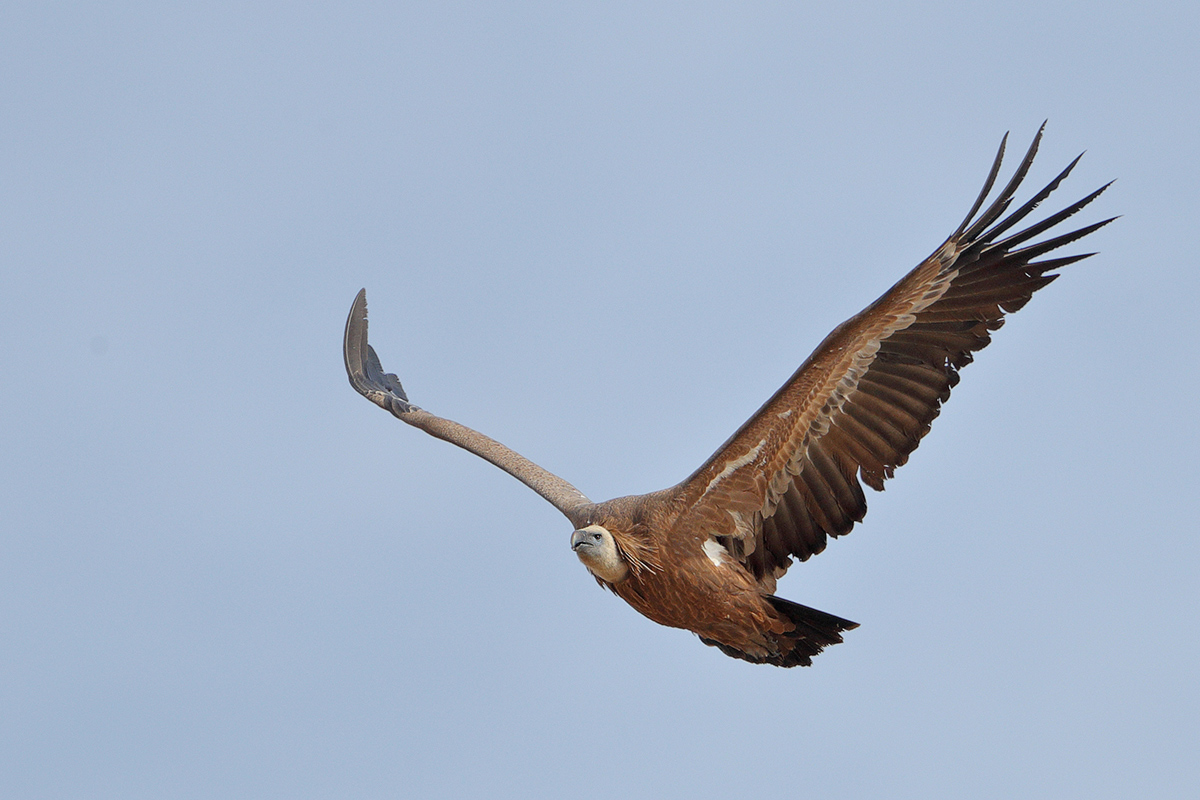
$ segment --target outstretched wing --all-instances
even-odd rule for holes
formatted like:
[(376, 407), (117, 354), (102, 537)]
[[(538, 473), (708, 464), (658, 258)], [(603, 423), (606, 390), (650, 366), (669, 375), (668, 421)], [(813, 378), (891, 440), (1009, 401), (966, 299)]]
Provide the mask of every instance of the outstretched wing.
[(1073, 215), (1097, 197), (1107, 186), (1020, 232), (1004, 235), (1041, 203), (1073, 169), (1078, 158), (1030, 200), (1003, 218), (1035, 155), (1042, 134), (1040, 130), (1010, 181), (987, 209), (979, 213), (996, 180), (1006, 145), (1003, 140), (983, 189), (962, 225), (941, 247), (870, 306), (834, 330), (781, 389), (698, 470), (677, 488), (681, 530), (706, 529), (770, 588), (795, 557), (804, 560), (825, 548), (827, 537), (846, 534), (867, 511), (862, 483), (878, 491), (915, 449), (975, 351), (989, 345), (991, 334), (1036, 291), (1058, 277), (1047, 273), (1093, 254), (1034, 260), (1099, 228), (1110, 219), (1032, 244), (1027, 243)]
[(583, 519), (579, 510), (590, 505), (590, 500), (571, 484), (547, 471), (493, 439), (453, 421), (436, 416), (410, 403), (396, 375), (384, 372), (376, 353), (368, 343), (368, 328), (365, 289), (361, 289), (356, 297), (347, 320), (344, 341), (344, 360), (349, 380), (354, 389), (372, 402), (389, 411), (400, 420), (482, 457), (520, 480), (556, 507), (578, 526)]

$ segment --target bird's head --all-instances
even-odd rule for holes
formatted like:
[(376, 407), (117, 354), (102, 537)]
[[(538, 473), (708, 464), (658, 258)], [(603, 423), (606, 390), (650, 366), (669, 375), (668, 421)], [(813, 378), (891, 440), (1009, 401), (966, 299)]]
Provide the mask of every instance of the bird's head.
[(617, 545), (612, 533), (602, 525), (592, 524), (573, 532), (570, 545), (582, 563), (597, 577), (609, 583), (617, 583), (626, 577), (629, 571), (629, 565)]

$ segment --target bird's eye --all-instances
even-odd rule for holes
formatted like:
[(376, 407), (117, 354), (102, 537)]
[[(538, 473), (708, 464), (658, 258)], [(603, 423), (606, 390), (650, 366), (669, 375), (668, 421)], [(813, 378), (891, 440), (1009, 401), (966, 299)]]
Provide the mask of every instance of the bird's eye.
[(593, 533), (593, 539), (598, 541), (602, 538), (600, 533)]

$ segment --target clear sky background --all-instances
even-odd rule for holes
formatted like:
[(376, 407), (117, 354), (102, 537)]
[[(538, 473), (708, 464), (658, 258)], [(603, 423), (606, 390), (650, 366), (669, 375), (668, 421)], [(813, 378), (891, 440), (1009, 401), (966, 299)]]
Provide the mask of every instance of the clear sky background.
[[(0, 797), (23, 798), (942, 797), (1195, 798), (1200, 790), (1200, 550), (1196, 525), (1197, 355), (1200, 15), (1195, 3), (491, 4), (60, 3), (8, 0), (0, 11)], [(1100, 250), (1032, 300), (971, 364), (932, 432), (854, 533), (787, 575), (779, 594), (863, 623), (809, 669), (780, 670), (731, 660), (685, 632), (658, 627), (598, 588), (569, 550), (570, 523), (511, 476), (391, 418), (353, 393), (340, 364), (343, 321), (357, 289), (368, 287), (374, 344), (418, 404), (490, 434), (600, 499), (663, 488), (687, 476), (783, 381), (834, 325), (861, 309), (940, 243), (970, 206), (1006, 129), (1018, 154), (1047, 117), (1047, 137), (1029, 183), (1040, 186), (1083, 149), (1089, 152), (1054, 201), (1065, 205), (1114, 177), (1119, 181), (1079, 222), (1125, 215), (1073, 251)]]

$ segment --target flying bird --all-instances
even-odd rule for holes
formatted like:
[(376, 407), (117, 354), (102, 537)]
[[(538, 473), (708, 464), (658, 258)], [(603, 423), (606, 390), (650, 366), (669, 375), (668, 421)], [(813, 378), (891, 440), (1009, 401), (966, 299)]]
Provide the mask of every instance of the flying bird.
[(985, 209), (1003, 160), (1006, 133), (980, 194), (961, 225), (928, 257), (871, 305), (833, 330), (789, 380), (693, 474), (670, 489), (594, 503), (574, 486), (485, 435), (411, 404), (396, 375), (385, 373), (368, 337), (365, 289), (354, 300), (345, 329), (344, 356), (350, 383), (360, 394), (407, 423), (480, 456), (520, 480), (560, 510), (574, 526), (570, 546), (595, 579), (654, 622), (695, 632), (701, 640), (740, 660), (786, 667), (811, 664), (811, 659), (857, 623), (775, 596), (776, 582), (796, 558), (803, 561), (825, 549), (828, 538), (847, 534), (867, 511), (863, 484), (879, 492), (918, 445), (975, 352), (986, 346), (1005, 318), (1058, 276), (1049, 273), (1095, 254), (1041, 258), (1116, 219), (1112, 218), (1034, 242), (1093, 201), (1109, 184), (1041, 221), (1011, 233), (1069, 175), (1081, 156), (1026, 202), (1006, 215), (1036, 153), (1042, 134), (1040, 130), (1009, 181)]

